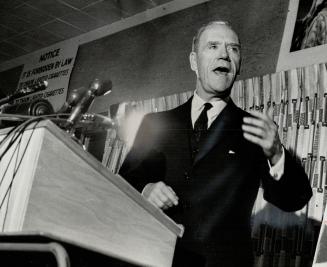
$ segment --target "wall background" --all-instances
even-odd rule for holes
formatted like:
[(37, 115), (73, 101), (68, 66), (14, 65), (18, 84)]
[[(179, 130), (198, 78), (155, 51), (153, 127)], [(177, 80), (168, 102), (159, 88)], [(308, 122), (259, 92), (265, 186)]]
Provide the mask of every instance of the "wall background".
[(94, 112), (102, 112), (108, 109), (110, 104), (131, 100), (146, 99), (194, 89), (195, 77), (189, 67), (188, 59), (193, 35), (200, 26), (211, 20), (228, 20), (239, 34), (243, 48), (243, 62), (240, 79), (276, 72), (275, 71), (288, 8), (288, 1), (268, 1), (252, 0), (248, 1), (236, 0), (232, 1), (226, 0), (206, 2), (122, 31), (87, 43), (80, 46), (70, 82), (70, 89), (86, 86), (96, 77), (104, 79), (111, 79), (113, 83), (113, 94), (97, 99), (92, 108)]
[[(275, 72), (285, 24), (289, 2), (284, 0), (265, 1), (257, 0), (233, 0), (191, 0), (187, 1), (176, 0), (155, 8), (71, 39), (64, 41), (66, 45), (80, 45), (69, 85), (69, 90), (87, 86), (96, 77), (103, 79), (111, 79), (113, 83), (113, 93), (107, 96), (97, 98), (91, 109), (92, 112), (106, 112), (110, 105), (125, 101), (145, 99), (186, 91), (193, 90), (195, 82), (195, 77), (189, 66), (188, 58), (191, 47), (192, 38), (197, 28), (210, 20), (219, 19), (230, 21), (235, 29), (239, 34), (243, 48), (243, 64), (239, 80)], [(0, 97), (4, 97), (10, 90), (14, 90), (19, 78), (21, 67), (32, 59), (33, 53), (0, 65)]]
[(13, 68), (2, 72), (0, 72), (0, 98), (3, 98), (7, 96), (11, 92), (13, 88), (16, 88), (19, 80), (20, 75), (23, 69), (23, 65), (19, 65), (19, 66)]

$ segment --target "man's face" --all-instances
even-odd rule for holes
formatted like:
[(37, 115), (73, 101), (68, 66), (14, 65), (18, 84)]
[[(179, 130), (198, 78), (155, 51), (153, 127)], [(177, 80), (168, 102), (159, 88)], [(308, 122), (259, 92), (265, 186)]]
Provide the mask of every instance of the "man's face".
[(203, 31), (200, 37), (197, 51), (191, 52), (190, 57), (191, 66), (192, 70), (196, 72), (197, 78), (197, 84), (196, 89), (199, 96), (204, 100), (208, 101), (214, 98), (224, 98), (229, 96), (233, 83), (240, 68), (241, 57), (239, 40), (237, 35), (229, 26), (221, 24), (213, 24)]

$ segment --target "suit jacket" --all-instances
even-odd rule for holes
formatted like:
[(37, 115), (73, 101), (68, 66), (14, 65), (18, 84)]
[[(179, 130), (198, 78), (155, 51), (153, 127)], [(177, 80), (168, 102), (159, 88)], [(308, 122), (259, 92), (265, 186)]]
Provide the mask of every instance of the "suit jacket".
[(253, 206), (260, 184), (264, 189), (264, 198), (271, 203), (286, 211), (294, 211), (302, 208), (308, 201), (312, 194), (311, 188), (304, 170), (291, 157), (286, 150), (284, 174), (278, 182), (270, 176), (268, 162), (259, 146), (247, 141), (243, 136), (241, 128), (243, 117), (250, 115), (237, 107), (231, 100), (209, 128), (207, 134), (201, 141), (199, 151), (192, 151), (191, 100), (173, 110), (146, 115), (142, 122), (132, 148), (119, 173), (141, 192), (145, 185), (151, 182), (163, 181), (173, 188), (179, 198), (179, 205), (166, 211), (167, 215), (177, 222), (186, 226), (184, 235), (177, 245), (177, 255), (175, 259), (176, 266), (252, 266), (252, 257), (250, 219)]

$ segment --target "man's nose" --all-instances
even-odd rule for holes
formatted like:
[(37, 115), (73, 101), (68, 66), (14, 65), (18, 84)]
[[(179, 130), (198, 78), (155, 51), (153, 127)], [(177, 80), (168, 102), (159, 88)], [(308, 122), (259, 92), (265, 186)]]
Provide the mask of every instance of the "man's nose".
[(220, 49), (219, 58), (224, 59), (229, 61), (230, 60), (228, 50), (226, 44), (222, 44), (224, 45), (221, 45)]

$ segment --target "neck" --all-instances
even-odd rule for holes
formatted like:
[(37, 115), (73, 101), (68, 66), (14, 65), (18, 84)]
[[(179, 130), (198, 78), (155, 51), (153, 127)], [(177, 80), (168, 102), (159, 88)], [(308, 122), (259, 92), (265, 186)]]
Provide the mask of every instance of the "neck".
[(229, 101), (230, 97), (230, 89), (224, 91), (219, 94), (217, 94), (209, 95), (205, 93), (197, 88), (195, 92), (200, 98), (206, 102), (208, 102), (223, 101), (227, 103)]

